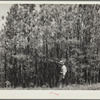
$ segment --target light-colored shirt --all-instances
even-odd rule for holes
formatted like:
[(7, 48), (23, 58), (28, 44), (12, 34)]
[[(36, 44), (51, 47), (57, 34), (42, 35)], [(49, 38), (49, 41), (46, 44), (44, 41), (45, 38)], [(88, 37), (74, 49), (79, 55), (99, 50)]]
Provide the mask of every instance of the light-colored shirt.
[(65, 77), (67, 70), (66, 66), (64, 64), (61, 69), (61, 73), (63, 74), (63, 78), (65, 78)]

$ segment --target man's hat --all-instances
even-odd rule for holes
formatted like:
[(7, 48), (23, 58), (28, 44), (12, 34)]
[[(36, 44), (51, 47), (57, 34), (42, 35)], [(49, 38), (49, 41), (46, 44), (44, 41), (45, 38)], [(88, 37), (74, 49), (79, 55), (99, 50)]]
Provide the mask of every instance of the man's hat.
[(61, 60), (59, 63), (60, 64), (64, 64), (64, 61)]

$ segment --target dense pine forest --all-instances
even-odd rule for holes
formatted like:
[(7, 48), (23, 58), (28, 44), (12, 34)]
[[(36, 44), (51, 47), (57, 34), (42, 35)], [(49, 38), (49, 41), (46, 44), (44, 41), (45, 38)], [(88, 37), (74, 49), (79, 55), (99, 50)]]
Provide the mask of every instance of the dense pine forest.
[(56, 87), (58, 86), (59, 74), (60, 68), (58, 62), (63, 59), (68, 70), (66, 80), (66, 85), (79, 84), (95, 84), (100, 82), (100, 5), (96, 4), (91, 5), (87, 4), (43, 4), (39, 5), (35, 4), (14, 4), (10, 9), (6, 18), (6, 22), (4, 27), (0, 32), (0, 87), (7, 87), (9, 84), (12, 88), (21, 87), (25, 88), (28, 87), (40, 87), (44, 86), (49, 87)]

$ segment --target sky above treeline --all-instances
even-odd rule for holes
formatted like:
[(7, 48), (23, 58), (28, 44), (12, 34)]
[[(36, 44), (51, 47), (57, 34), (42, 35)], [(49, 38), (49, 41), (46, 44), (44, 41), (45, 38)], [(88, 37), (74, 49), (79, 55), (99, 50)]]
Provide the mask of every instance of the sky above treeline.
[[(7, 11), (8, 13), (10, 9), (12, 5), (13, 4), (0, 4), (0, 30), (3, 28), (3, 24), (5, 24), (7, 15)], [(36, 5), (36, 9), (39, 10), (39, 5)], [(2, 19), (2, 16), (4, 16), (4, 19)]]
[[(8, 13), (10, 9), (12, 5), (13, 4), (0, 4), (0, 29), (3, 27), (2, 24), (6, 24), (5, 23), (7, 15), (7, 11)], [(2, 19), (2, 17), (3, 16), (6, 18)]]

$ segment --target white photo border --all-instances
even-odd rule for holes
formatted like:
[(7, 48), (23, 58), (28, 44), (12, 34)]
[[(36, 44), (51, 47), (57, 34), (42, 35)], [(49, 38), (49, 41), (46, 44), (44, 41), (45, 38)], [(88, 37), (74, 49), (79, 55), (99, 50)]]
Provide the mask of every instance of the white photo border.
[[(100, 99), (100, 90), (0, 90), (0, 99)], [(0, 1), (0, 4), (100, 4), (100, 1)]]

